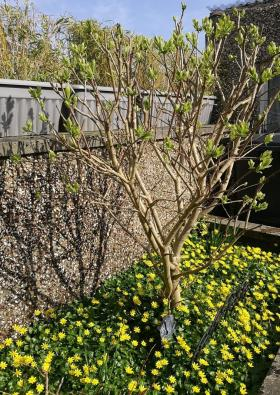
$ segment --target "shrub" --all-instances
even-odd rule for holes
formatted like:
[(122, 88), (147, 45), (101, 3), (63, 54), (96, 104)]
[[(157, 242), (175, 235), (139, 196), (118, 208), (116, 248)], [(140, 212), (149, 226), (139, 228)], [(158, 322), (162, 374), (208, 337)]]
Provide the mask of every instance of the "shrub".
[[(163, 394), (167, 393), (184, 394), (247, 394), (247, 386), (256, 360), (268, 357), (277, 342), (276, 336), (280, 332), (279, 315), (276, 310), (280, 281), (280, 257), (253, 247), (229, 246), (226, 255), (209, 268), (196, 276), (191, 275), (182, 281), (182, 293), (184, 302), (173, 311), (176, 322), (176, 333), (170, 338), (161, 338), (157, 327), (169, 311), (168, 300), (159, 296), (164, 285), (158, 275), (158, 256), (145, 256), (129, 270), (107, 281), (100, 287), (92, 300), (78, 301), (71, 305), (56, 310), (36, 311), (33, 324), (28, 328), (15, 325), (13, 335), (2, 342), (0, 360), (0, 389), (6, 393), (31, 395), (37, 393), (56, 394)], [(184, 245), (182, 266), (197, 266), (216, 249), (219, 241), (210, 243), (192, 236)]]
[[(100, 76), (95, 59), (88, 54), (87, 46), (83, 43), (71, 45), (71, 53), (64, 58), (65, 68), (59, 79), (60, 84), (53, 84), (53, 89), (60, 95), (69, 111), (69, 117), (64, 120), (65, 135), (54, 128), (45, 109), (40, 90), (31, 88), (30, 93), (38, 102), (56, 138), (66, 148), (72, 151), (89, 167), (119, 183), (127, 198), (130, 208), (135, 213), (151, 250), (161, 257), (161, 276), (164, 282), (165, 294), (175, 308), (181, 301), (180, 281), (186, 275), (193, 274), (191, 270), (180, 271), (180, 257), (185, 239), (200, 220), (218, 206), (223, 206), (230, 221), (234, 222), (243, 215), (248, 223), (251, 212), (267, 209), (265, 195), (262, 190), (268, 179), (262, 172), (272, 167), (272, 150), (266, 150), (258, 156), (256, 148), (271, 143), (273, 135), (265, 136), (264, 145), (254, 137), (259, 131), (279, 93), (275, 92), (267, 106), (255, 120), (251, 118), (260, 105), (258, 99), (262, 84), (280, 73), (280, 50), (274, 45), (268, 65), (258, 73), (255, 69), (257, 57), (266, 42), (258, 26), (241, 26), (242, 13), (237, 10), (237, 22), (224, 14), (214, 26), (212, 19), (204, 18), (201, 24), (195, 20), (194, 25), (195, 32), (185, 34), (183, 24), (186, 6), (183, 2), (180, 18), (174, 18), (174, 29), (168, 41), (159, 36), (152, 39), (130, 35), (118, 25), (111, 30), (110, 40), (105, 40), (103, 35), (91, 35), (91, 46), (99, 48), (99, 54), (108, 67), (112, 95), (106, 95), (98, 86)], [(209, 134), (201, 128), (201, 111), (206, 106), (205, 95), (209, 90), (221, 89), (220, 62), (230, 34), (237, 40), (242, 59), (237, 62), (239, 81), (227, 96), (221, 92), (223, 99), (220, 113), (215, 125)], [(159, 183), (145, 174), (153, 155), (158, 160), (157, 173), (167, 180), (164, 194), (157, 188)], [(231, 183), (235, 164), (241, 161), (249, 166), (248, 173), (254, 175), (254, 185), (246, 184), (243, 176)], [(94, 141), (102, 147), (102, 151), (91, 149), (87, 143), (87, 130), (94, 130)], [(164, 92), (158, 90), (159, 70), (154, 64), (160, 65), (167, 83)], [(72, 73), (85, 88), (85, 95), (79, 94), (71, 84)], [(198, 46), (198, 37), (203, 31), (207, 37), (207, 48), (201, 52)], [(196, 273), (212, 265), (220, 251), (196, 269)], [(110, 204), (101, 196), (99, 202), (112, 211)], [(138, 231), (128, 233), (139, 243)], [(119, 225), (125, 229), (123, 222), (118, 218)], [(141, 71), (145, 70), (144, 85)]]

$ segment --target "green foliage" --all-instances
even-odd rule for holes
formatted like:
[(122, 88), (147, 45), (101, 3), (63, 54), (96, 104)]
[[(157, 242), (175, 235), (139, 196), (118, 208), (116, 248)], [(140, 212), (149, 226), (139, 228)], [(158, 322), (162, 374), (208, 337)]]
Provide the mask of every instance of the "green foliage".
[(224, 38), (230, 34), (234, 29), (235, 28), (235, 24), (233, 20), (231, 20), (229, 15), (223, 14), (221, 18), (219, 18), (218, 22), (215, 29), (215, 37), (218, 39)]
[(149, 141), (147, 140), (151, 140), (153, 136), (153, 134), (151, 130), (147, 130), (142, 126), (138, 126), (135, 130), (135, 134), (139, 139)]
[(274, 134), (272, 133), (267, 135), (266, 135), (264, 139), (264, 141), (265, 145), (266, 145), (270, 144), (273, 140)]
[(265, 170), (271, 167), (271, 164), (273, 160), (272, 155), (272, 151), (268, 150), (266, 150), (260, 155), (259, 162), (260, 160), (258, 167), (257, 165), (256, 172), (258, 173), (262, 173), (264, 169)]
[(166, 137), (164, 140), (164, 147), (166, 151), (172, 151), (174, 148), (174, 143), (170, 137)]
[(251, 80), (255, 82), (256, 83), (258, 83), (260, 80), (260, 78), (256, 69), (256, 67), (251, 67), (248, 73), (249, 76)]
[(263, 83), (267, 82), (273, 78), (273, 72), (271, 68), (267, 68), (263, 70), (261, 76), (261, 82)]
[(51, 161), (55, 161), (56, 157), (57, 159), (57, 155), (53, 150), (49, 150), (48, 155), (49, 160)]
[[(157, 256), (147, 256), (128, 270), (105, 282), (90, 300), (77, 301), (69, 306), (44, 311), (36, 310), (32, 325), (28, 328), (14, 324), (14, 333), (0, 344), (0, 391), (22, 394), (45, 393), (47, 382), (49, 393), (81, 395), (144, 394), (226, 393), (230, 395), (246, 394), (254, 364), (271, 359), (279, 344), (279, 316), (278, 312), (280, 276), (280, 257), (256, 248), (228, 245), (227, 254), (198, 276), (188, 275), (182, 282), (184, 304), (175, 309), (176, 331), (172, 338), (161, 340), (157, 328), (168, 311), (168, 301), (159, 295), (163, 285), (158, 275), (159, 261)], [(200, 266), (202, 261), (216, 253), (217, 245), (221, 243), (218, 229), (211, 232), (201, 225), (200, 230), (207, 238), (202, 239), (195, 234), (186, 241), (182, 254), (181, 267), (188, 271)], [(203, 336), (232, 294), (242, 288), (243, 284), (248, 284), (248, 289), (219, 320), (216, 330), (209, 332), (209, 336), (199, 352), (198, 347)]]
[(23, 126), (23, 131), (28, 134), (32, 133), (33, 129), (33, 121), (30, 119), (28, 119), (24, 127)]
[(223, 155), (225, 150), (225, 148), (223, 145), (217, 146), (215, 145), (213, 140), (212, 139), (208, 139), (206, 143), (206, 150), (207, 156), (211, 157), (215, 159), (217, 159)]
[(78, 139), (81, 137), (81, 133), (80, 126), (74, 121), (71, 118), (67, 118), (63, 124), (66, 130), (74, 139)]
[(4, 41), (5, 45), (1, 51), (0, 62), (0, 78), (6, 78), (30, 80), (52, 80), (54, 76), (61, 68), (61, 53), (65, 48), (66, 30), (70, 20), (66, 18), (54, 19), (35, 10), (31, 2), (28, 0), (21, 6), (19, 2), (13, 5), (3, 1), (0, 5), (0, 41)]
[(11, 158), (11, 162), (15, 164), (17, 164), (21, 162), (21, 155), (19, 154), (12, 154), (10, 160)]
[(268, 203), (263, 201), (265, 199), (265, 195), (263, 192), (259, 191), (254, 198), (250, 197), (251, 196), (246, 195), (243, 197), (243, 201), (245, 205), (249, 205), (251, 206), (253, 211), (257, 212), (265, 210), (268, 208)]
[(80, 186), (78, 182), (76, 181), (72, 183), (68, 183), (66, 186), (66, 189), (68, 193), (70, 193), (74, 194), (79, 192)]
[(237, 139), (238, 138), (246, 138), (249, 134), (250, 130), (249, 129), (249, 123), (244, 121), (240, 121), (234, 124), (229, 124), (228, 126), (230, 139), (233, 141)]

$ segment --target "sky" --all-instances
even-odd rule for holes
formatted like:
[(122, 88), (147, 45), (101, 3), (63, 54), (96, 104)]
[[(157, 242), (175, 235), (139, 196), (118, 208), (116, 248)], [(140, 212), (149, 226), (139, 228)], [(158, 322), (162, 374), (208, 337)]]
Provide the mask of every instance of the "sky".
[[(181, 0), (32, 0), (38, 10), (54, 16), (72, 16), (78, 19), (92, 18), (96, 19), (104, 24), (121, 23), (124, 28), (137, 34), (141, 34), (149, 36), (160, 35), (167, 38), (172, 29), (173, 25), (172, 16), (179, 16)], [(209, 15), (209, 7), (225, 5), (226, 6), (232, 4), (235, 0), (187, 0), (187, 11), (185, 21), (186, 31), (191, 31), (192, 27), (191, 19), (195, 18), (200, 19)]]

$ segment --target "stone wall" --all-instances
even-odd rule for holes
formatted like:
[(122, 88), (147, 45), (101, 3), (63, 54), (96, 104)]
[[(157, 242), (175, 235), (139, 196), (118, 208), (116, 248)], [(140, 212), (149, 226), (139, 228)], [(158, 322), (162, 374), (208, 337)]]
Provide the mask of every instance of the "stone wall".
[[(12, 160), (0, 156), (0, 326), (0, 335), (4, 333), (11, 323), (28, 319), (37, 308), (66, 303), (76, 298), (92, 295), (100, 281), (114, 273), (125, 268), (142, 255), (144, 250), (118, 223), (103, 206), (94, 203), (101, 196), (109, 198), (117, 218), (121, 220), (122, 225), (135, 235), (144, 245), (146, 241), (135, 215), (118, 184), (84, 165), (75, 155), (68, 152), (60, 152), (55, 160), (49, 158), (47, 153), (30, 154), (19, 159), (15, 154)], [(172, 200), (172, 186), (153, 153), (148, 151), (142, 162), (145, 178), (158, 196)], [(168, 207), (160, 207), (161, 219), (168, 223), (171, 201)]]
[[(245, 15), (242, 20), (242, 25), (247, 26), (252, 23), (260, 27), (262, 33), (267, 39), (260, 52), (258, 59), (259, 64), (264, 63), (268, 59), (267, 48), (268, 43), (274, 40), (276, 44), (280, 45), (280, 28), (279, 24), (280, 16), (280, 0), (267, 0), (262, 2), (249, 3), (237, 7), (245, 10)], [(220, 74), (223, 88), (226, 95), (230, 92), (232, 86), (237, 80), (239, 75), (236, 64), (229, 59), (229, 54), (237, 55), (237, 59), (239, 56), (239, 52), (234, 37), (234, 32), (228, 39), (223, 55), (220, 68)], [(215, 24), (222, 12), (218, 10), (212, 12), (210, 16)], [(234, 19), (231, 8), (223, 10)], [(217, 115), (220, 109), (219, 100), (218, 101), (215, 112), (217, 117)], [(215, 114), (213, 114), (213, 120), (215, 123)], [(215, 94), (219, 99), (219, 94), (215, 92)]]

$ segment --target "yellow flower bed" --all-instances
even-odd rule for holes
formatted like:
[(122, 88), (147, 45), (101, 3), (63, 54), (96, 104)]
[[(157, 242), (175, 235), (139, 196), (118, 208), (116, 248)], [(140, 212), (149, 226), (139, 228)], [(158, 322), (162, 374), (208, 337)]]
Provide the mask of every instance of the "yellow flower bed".
[[(280, 325), (279, 320), (280, 257), (257, 248), (236, 246), (228, 248), (227, 254), (212, 266), (197, 276), (190, 276), (182, 281), (184, 303), (173, 312), (176, 322), (176, 331), (172, 338), (161, 340), (158, 329), (163, 317), (168, 314), (168, 301), (161, 297), (162, 283), (157, 274), (157, 268), (160, 264), (156, 256), (145, 257), (126, 272), (106, 282), (97, 292), (92, 300), (78, 301), (65, 308), (35, 312), (34, 323), (28, 329), (15, 324), (13, 334), (0, 345), (0, 394), (24, 394), (117, 394), (222, 394), (247, 394), (255, 364), (264, 359), (273, 358), (273, 353), (279, 342)], [(182, 265), (188, 268), (201, 265), (216, 248), (207, 241), (192, 237), (186, 241), (183, 252)], [(238, 291), (233, 299), (234, 291)]]

